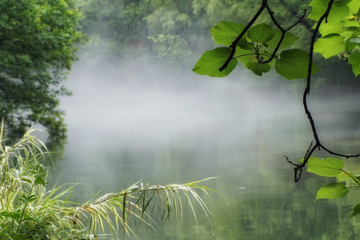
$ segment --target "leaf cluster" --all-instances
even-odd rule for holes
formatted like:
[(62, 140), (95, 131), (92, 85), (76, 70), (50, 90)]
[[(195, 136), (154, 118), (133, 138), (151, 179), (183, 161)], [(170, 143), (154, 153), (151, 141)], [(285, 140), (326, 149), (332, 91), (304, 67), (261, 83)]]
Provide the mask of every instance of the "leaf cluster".
[(0, 9), (2, 13), (0, 17), (0, 111), (0, 117), (4, 119), (9, 133), (19, 137), (36, 121), (45, 106), (44, 113), (38, 122), (48, 128), (51, 137), (64, 137), (66, 129), (62, 117), (63, 113), (59, 108), (59, 96), (71, 95), (70, 91), (60, 85), (65, 79), (67, 71), (71, 68), (72, 62), (76, 60), (77, 45), (85, 41), (85, 37), (77, 30), (80, 14), (74, 7), (73, 0), (59, 0), (49, 1), (27, 0), (20, 1), (10, 0), (0, 1)]
[[(334, 183), (331, 183), (320, 188), (317, 193), (315, 201), (319, 199), (332, 199), (341, 198), (347, 195), (350, 189), (360, 187), (360, 176), (344, 170), (344, 162), (336, 158), (327, 158), (323, 159), (315, 157), (310, 157), (307, 163), (307, 171), (315, 174), (320, 176), (329, 177), (336, 177), (338, 181)], [(357, 204), (354, 208), (350, 218), (360, 214), (360, 204)], [(301, 163), (304, 159), (300, 160)]]
[[(270, 25), (263, 23), (253, 26), (251, 21), (246, 25), (230, 22), (220, 22), (211, 29), (211, 32), (216, 44), (220, 44), (226, 47), (206, 51), (194, 66), (193, 71), (199, 74), (215, 77), (223, 77), (228, 75), (236, 66), (239, 61), (246, 67), (257, 75), (262, 76), (262, 74), (268, 72), (274, 64), (277, 73), (289, 80), (306, 78), (308, 73), (309, 57), (308, 52), (297, 49), (285, 49), (292, 46), (297, 41), (297, 37), (288, 31), (298, 23), (286, 29), (279, 25), (274, 17), (272, 12), (269, 11), (270, 16), (278, 29), (273, 29)], [(325, 59), (340, 54), (349, 58), (348, 60), (352, 67), (356, 77), (360, 72), (360, 59), (359, 46), (360, 42), (359, 37), (360, 30), (359, 19), (359, 10), (360, 6), (358, 1), (338, 1), (333, 4), (330, 14), (326, 19), (326, 22), (320, 25), (321, 38), (317, 40), (314, 46), (314, 51), (323, 55)], [(312, 11), (308, 18), (317, 21), (326, 9), (328, 0), (314, 0), (308, 5), (312, 7)], [(315, 73), (319, 70), (313, 62), (311, 74)], [(304, 21), (301, 16), (298, 22)], [(264, 9), (260, 8), (259, 13)], [(266, 4), (267, 9), (270, 7)], [(257, 14), (254, 19), (258, 18)]]
[[(248, 68), (257, 75), (261, 75), (269, 71), (274, 64), (277, 72), (289, 80), (299, 78), (305, 78), (307, 74), (308, 60), (308, 54), (304, 51), (296, 49), (282, 51), (280, 55), (275, 52), (275, 49), (283, 50), (296, 42), (297, 37), (288, 31), (283, 35), (281, 31), (273, 29), (269, 24), (262, 23), (255, 26), (251, 27), (237, 43), (235, 53), (228, 67), (220, 72), (219, 70), (227, 60), (231, 52), (229, 48), (224, 47), (206, 51), (195, 65), (193, 71), (199, 74), (215, 77), (223, 77), (228, 75), (236, 66), (238, 62), (243, 63), (244, 67)], [(229, 22), (221, 22), (212, 28), (211, 33), (216, 43), (226, 46), (230, 46), (237, 38), (245, 28), (246, 25)], [(319, 70), (314, 66), (313, 74)]]
[[(360, 13), (359, 9), (360, 5), (359, 1), (351, 0), (353, 1), (345, 0), (340, 1), (335, 1), (325, 23), (322, 23), (319, 29), (321, 36), (314, 45), (314, 51), (319, 53), (326, 59), (337, 55), (344, 59), (347, 59), (350, 64), (356, 77), (360, 74), (360, 36), (359, 38), (360, 30), (360, 24), (359, 19)], [(320, 18), (321, 14), (326, 8), (326, 1), (320, 0), (315, 0), (310, 3), (314, 11), (308, 17), (316, 21)]]

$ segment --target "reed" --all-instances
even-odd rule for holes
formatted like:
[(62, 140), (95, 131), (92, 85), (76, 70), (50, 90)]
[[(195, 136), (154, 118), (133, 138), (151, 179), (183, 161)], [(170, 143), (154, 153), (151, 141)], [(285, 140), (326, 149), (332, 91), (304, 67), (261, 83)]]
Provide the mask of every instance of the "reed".
[(1, 127), (0, 136), (0, 239), (83, 239), (95, 239), (97, 233), (104, 233), (108, 230), (116, 237), (123, 235), (136, 235), (137, 230), (129, 225), (139, 226), (143, 224), (154, 229), (156, 224), (153, 218), (154, 214), (159, 215), (161, 219), (166, 220), (173, 218), (177, 221), (183, 221), (183, 213), (185, 205), (190, 207), (197, 223), (197, 219), (194, 204), (198, 204), (208, 218), (211, 213), (198, 192), (204, 192), (208, 197), (208, 192), (214, 190), (198, 184), (211, 178), (185, 184), (173, 184), (165, 186), (137, 183), (117, 193), (109, 193), (85, 204), (77, 204), (68, 200), (75, 185), (69, 185), (55, 186), (49, 190), (45, 187), (48, 176), (48, 167), (45, 167), (44, 162), (50, 159), (49, 153), (44, 143), (32, 135), (34, 129), (30, 129), (19, 142), (11, 146), (4, 146), (3, 133), (3, 127)]

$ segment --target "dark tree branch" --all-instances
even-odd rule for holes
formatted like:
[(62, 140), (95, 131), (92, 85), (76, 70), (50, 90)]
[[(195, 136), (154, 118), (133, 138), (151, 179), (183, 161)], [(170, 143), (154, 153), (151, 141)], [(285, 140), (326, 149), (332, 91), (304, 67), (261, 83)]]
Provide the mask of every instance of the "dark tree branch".
[[(279, 0), (279, 3), (283, 5), (291, 14), (293, 17), (297, 17), (297, 13), (296, 12), (291, 10), (287, 3), (283, 0)], [(305, 20), (304, 19), (300, 22), (308, 31), (313, 32), (312, 26)]]
[(285, 36), (286, 32), (287, 32), (300, 23), (304, 18), (306, 14), (306, 8), (304, 11), (303, 15), (300, 17), (299, 17), (298, 21), (291, 26), (286, 29), (282, 28), (281, 26), (276, 20), (274, 16), (274, 14), (270, 9), (270, 8), (267, 4), (266, 8), (273, 22), (282, 33), (282, 35), (273, 53), (270, 58), (266, 61), (263, 62), (263, 64), (268, 63), (274, 58)]
[(235, 41), (228, 47), (232, 49), (232, 51), (228, 58), (223, 65), (219, 70), (220, 72), (227, 68), (228, 65), (233, 58), (236, 51), (236, 48), (237, 44), (241, 39), (247, 31), (254, 23), (260, 15), (267, 5), (267, 0), (263, 0), (261, 6), (257, 12), (251, 20), (246, 26), (243, 30), (235, 40)]
[[(311, 76), (313, 60), (314, 47), (316, 36), (323, 21), (326, 20), (330, 12), (332, 4), (333, 4), (334, 0), (330, 0), (328, 4), (327, 8), (324, 14), (320, 18), (313, 33), (310, 45), (309, 56), (309, 61), (307, 79), (307, 84), (303, 96), (303, 104), (305, 112), (309, 120), (315, 140), (315, 145), (306, 155), (303, 162), (298, 166), (294, 170), (296, 175), (297, 171), (305, 166), (312, 154), (316, 148), (321, 149), (333, 155), (339, 156), (347, 158), (359, 157), (360, 154), (352, 155), (347, 155), (334, 152), (326, 148), (320, 141), (316, 128), (314, 120), (308, 108), (307, 101), (307, 96), (310, 95), (311, 80)], [(295, 182), (301, 179), (296, 177), (295, 177)]]
[[(310, 95), (311, 77), (313, 61), (314, 47), (317, 35), (320, 27), (323, 21), (327, 22), (327, 18), (331, 10), (334, 0), (329, 0), (327, 8), (324, 14), (320, 18), (317, 23), (312, 35), (309, 52), (309, 60), (307, 76), (306, 87), (303, 94), (303, 104), (305, 112), (309, 120), (315, 141), (315, 144), (311, 143), (301, 163), (294, 163), (286, 156), (284, 156), (291, 165), (295, 166), (294, 171), (294, 178), (295, 182), (300, 181), (303, 170), (309, 159), (313, 153), (316, 149), (320, 150), (322, 149), (332, 155), (348, 158), (360, 157), (360, 154), (351, 155), (347, 155), (331, 151), (323, 145), (320, 141), (316, 128), (315, 123), (307, 104), (307, 96)], [(236, 51), (236, 47), (241, 38), (243, 37), (246, 32), (254, 23), (263, 11), (265, 9), (267, 10), (273, 22), (277, 27), (281, 31), (282, 35), (274, 51), (271, 56), (267, 61), (263, 61), (258, 58), (258, 62), (263, 64), (268, 63), (274, 58), (284, 38), (286, 33), (291, 29), (303, 21), (306, 13), (305, 9), (302, 16), (298, 20), (298, 21), (286, 29), (283, 28), (276, 20), (272, 11), (268, 5), (267, 0), (263, 0), (261, 6), (257, 12), (251, 20), (235, 40), (229, 47), (232, 49), (231, 53), (224, 64), (219, 70), (220, 71), (224, 70), (228, 65), (233, 58)], [(352, 179), (357, 183), (360, 184), (356, 179)], [(284, 6), (285, 6), (283, 1), (279, 0)]]
[(274, 12), (272, 12), (267, 2), (267, 0), (263, 0), (261, 6), (257, 12), (254, 16), (239, 35), (229, 47), (229, 48), (233, 49), (232, 50), (229, 56), (225, 62), (219, 69), (220, 72), (227, 68), (228, 65), (233, 58), (235, 54), (236, 50), (236, 47), (238, 43), (245, 34), (247, 31), (254, 23), (263, 11), (266, 8), (273, 22), (282, 33), (282, 35), (274, 51), (271, 56), (267, 61), (263, 61), (259, 59), (258, 58), (259, 63), (266, 64), (264, 63), (269, 63), (275, 56), (285, 36), (286, 32), (287, 32), (300, 23), (304, 18), (306, 13), (306, 9), (304, 10), (304, 14), (299, 18), (297, 22), (288, 28), (286, 29), (282, 28), (278, 22), (276, 20), (274, 16)]

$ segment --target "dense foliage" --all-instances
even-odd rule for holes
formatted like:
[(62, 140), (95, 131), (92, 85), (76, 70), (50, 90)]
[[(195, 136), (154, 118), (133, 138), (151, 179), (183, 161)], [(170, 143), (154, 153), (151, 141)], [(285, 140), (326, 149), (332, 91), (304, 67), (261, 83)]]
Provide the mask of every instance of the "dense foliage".
[[(127, 63), (120, 60), (136, 57), (143, 54), (154, 54), (158, 57), (165, 59), (177, 64), (181, 63), (204, 48), (213, 44), (209, 36), (209, 30), (213, 25), (222, 20), (244, 22), (250, 17), (261, 2), (250, 0), (242, 1), (238, 0), (218, 1), (186, 0), (182, 1), (170, 0), (106, 1), (86, 0), (76, 0), (77, 6), (84, 16), (80, 23), (84, 32), (90, 36), (90, 41), (85, 50), (87, 60), (92, 64), (105, 58), (116, 59), (122, 63)], [(280, 2), (279, 6), (281, 22), (285, 22), (300, 8), (305, 4), (297, 1)], [(303, 26), (299, 32), (300, 37), (309, 34), (309, 29)]]
[[(344, 170), (344, 162), (335, 158), (329, 158), (323, 159), (312, 157), (315, 150), (323, 150), (329, 154), (346, 158), (359, 157), (360, 154), (344, 154), (333, 151), (323, 145), (317, 132), (315, 123), (307, 104), (307, 97), (310, 93), (312, 76), (319, 70), (314, 62), (314, 53), (319, 53), (326, 59), (335, 56), (339, 56), (348, 61), (355, 76), (360, 75), (360, 23), (359, 19), (360, 11), (360, 1), (352, 0), (314, 0), (308, 5), (313, 8), (308, 18), (315, 21), (314, 30), (310, 39), (308, 52), (291, 46), (296, 42), (297, 38), (289, 31), (298, 25), (304, 19), (306, 12), (285, 27), (278, 22), (267, 0), (263, 0), (257, 11), (247, 25), (223, 21), (214, 26), (211, 31), (213, 37), (217, 43), (225, 46), (206, 51), (195, 65), (193, 71), (197, 73), (214, 77), (224, 77), (234, 70), (239, 61), (258, 76), (270, 71), (273, 65), (277, 73), (289, 80), (306, 78), (306, 85), (303, 95), (303, 101), (304, 109), (310, 123), (314, 138), (305, 154), (304, 158), (297, 163), (291, 162), (287, 156), (287, 161), (295, 167), (294, 181), (300, 181), (303, 168), (307, 165), (307, 171), (326, 177), (337, 177), (338, 182), (324, 186), (318, 191), (316, 199), (329, 198), (339, 198), (345, 196), (351, 187), (360, 187), (359, 176)], [(263, 12), (267, 12), (275, 28), (265, 23), (255, 24)], [(360, 211), (360, 203), (354, 207), (351, 217), (358, 215)]]
[(0, 66), (0, 117), (4, 119), (8, 133), (17, 136), (24, 133), (39, 117), (39, 123), (46, 127), (51, 138), (60, 138), (64, 136), (66, 130), (63, 121), (63, 113), (59, 108), (59, 96), (70, 95), (70, 91), (60, 86), (76, 57), (73, 53), (77, 50), (76, 46), (83, 40), (83, 36), (77, 29), (77, 22), (80, 17), (79, 13), (74, 7), (72, 0), (54, 0), (50, 1), (28, 0), (19, 1), (13, 0), (0, 1), (1, 16), (0, 21), (0, 53), (1, 57)]
[[(178, 1), (172, 0), (156, 0), (118, 1), (75, 0), (76, 4), (83, 16), (80, 23), (83, 32), (89, 35), (90, 42), (82, 48), (80, 58), (91, 67), (95, 67), (99, 65), (112, 66), (118, 69), (117, 75), (129, 76), (138, 69), (148, 66), (149, 58), (154, 65), (154, 55), (163, 67), (181, 70), (184, 68), (188, 69), (199, 57), (204, 50), (213, 48), (214, 42), (211, 36), (210, 28), (222, 21), (244, 24), (254, 15), (261, 4), (261, 0), (229, 0), (225, 1), (217, 0), (213, 1), (195, 0)], [(354, 75), (350, 74), (349, 68), (344, 61), (336, 57), (324, 62), (317, 62), (318, 67), (327, 71), (321, 71), (315, 76), (316, 82), (314, 88), (324, 94), (333, 89), (347, 91), (360, 86), (354, 81)], [(303, 1), (292, 0), (286, 1), (280, 0), (272, 1), (274, 15), (279, 23), (284, 26), (288, 26), (290, 18), (295, 22), (304, 12), (305, 7), (310, 13), (309, 0)], [(292, 46), (304, 51), (310, 42), (314, 20), (309, 18), (304, 18), (298, 25), (287, 33), (296, 36), (297, 40)], [(270, 84), (273, 90), (281, 89), (292, 90), (302, 88), (304, 84), (294, 81), (289, 84), (282, 82), (280, 78), (275, 81), (268, 81), (257, 78), (257, 81), (250, 81), (251, 87), (267, 88)], [(270, 18), (264, 13), (259, 16), (257, 21), (275, 27)], [(102, 74), (109, 72), (110, 68), (102, 69)], [(271, 73), (271, 78), (276, 78), (276, 75)], [(230, 78), (240, 80), (235, 75)]]
[[(227, 76), (236, 66), (239, 61), (246, 67), (258, 75), (268, 72), (274, 64), (277, 72), (288, 80), (306, 78), (309, 60), (307, 51), (296, 49), (285, 49), (297, 42), (297, 37), (289, 31), (303, 20), (304, 16), (300, 16), (299, 20), (295, 19), (294, 23), (282, 28), (272, 12), (271, 16), (274, 20), (275, 27), (272, 27), (268, 24), (262, 23), (252, 26), (223, 21), (213, 27), (211, 31), (213, 37), (216, 43), (225, 46), (210, 51), (206, 51), (194, 67), (194, 71), (200, 74), (204, 74), (215, 77), (220, 77)], [(339, 3), (334, 4), (326, 23), (320, 25), (319, 31), (322, 37), (314, 44), (314, 51), (319, 53), (326, 59), (341, 54), (342, 57), (349, 56), (349, 63), (352, 65), (353, 71), (356, 76), (360, 74), (359, 66), (360, 61), (358, 49), (360, 44), (358, 35), (359, 29), (359, 22), (357, 15), (359, 6), (358, 2), (339, 1)], [(324, 12), (326, 8), (326, 1), (313, 1), (310, 5), (314, 9), (308, 17), (309, 18), (317, 21)], [(230, 62), (226, 63), (233, 49), (235, 51)], [(314, 63), (312, 68), (313, 74), (319, 70)], [(242, 32), (242, 36), (239, 40), (237, 38)], [(232, 45), (236, 40), (236, 47)], [(231, 46), (231, 49), (226, 47)]]

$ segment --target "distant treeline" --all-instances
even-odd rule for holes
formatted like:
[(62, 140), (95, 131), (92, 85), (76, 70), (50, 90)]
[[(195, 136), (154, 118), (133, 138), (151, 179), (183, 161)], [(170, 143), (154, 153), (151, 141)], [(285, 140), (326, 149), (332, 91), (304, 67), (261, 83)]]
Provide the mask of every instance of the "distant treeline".
[[(115, 0), (75, 0), (76, 5), (84, 17), (80, 20), (81, 31), (89, 36), (89, 42), (80, 52), (87, 56), (83, 58), (91, 65), (101, 62), (108, 61), (123, 64), (132, 59), (145, 56), (155, 56), (161, 61), (182, 67), (190, 68), (199, 56), (199, 52), (212, 48), (214, 43), (211, 39), (209, 30), (220, 21), (231, 21), (241, 23), (246, 23), (258, 8), (262, 0), (218, 0), (214, 1), (202, 0), (125, 0), (121, 1)], [(319, 88), (326, 92), (331, 89), (347, 91), (358, 87), (349, 65), (341, 60), (341, 56), (325, 61), (318, 55), (319, 66), (324, 70), (316, 75), (315, 88)], [(303, 14), (305, 8), (309, 14), (311, 10), (307, 5), (311, 0), (300, 1), (296, 0), (280, 1), (272, 3), (272, 8), (278, 21), (284, 26), (296, 20)], [(309, 19), (305, 19), (292, 32), (299, 37), (296, 48), (307, 49), (314, 22)], [(259, 21), (271, 23), (270, 19), (265, 15), (260, 17)], [(302, 87), (300, 82), (295, 88)], [(262, 83), (267, 80), (258, 80)]]

